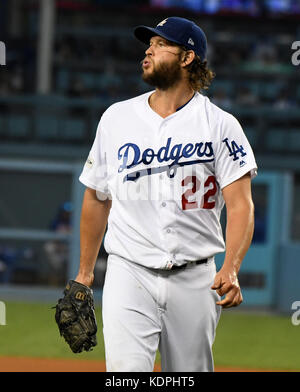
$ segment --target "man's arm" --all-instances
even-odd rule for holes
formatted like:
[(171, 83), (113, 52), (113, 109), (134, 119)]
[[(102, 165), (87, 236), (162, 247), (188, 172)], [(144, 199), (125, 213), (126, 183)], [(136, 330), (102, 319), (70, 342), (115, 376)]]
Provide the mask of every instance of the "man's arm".
[(94, 277), (94, 268), (106, 227), (109, 213), (111, 206), (111, 200), (107, 199), (104, 201), (100, 201), (97, 197), (95, 190), (87, 188), (84, 194), (82, 206), (80, 226), (80, 265), (78, 274), (75, 280), (78, 282), (88, 286), (92, 285)]
[(254, 207), (251, 192), (251, 179), (249, 173), (226, 187), (222, 190), (227, 212), (226, 237), (226, 250), (224, 262), (222, 267), (216, 275), (212, 289), (215, 289), (220, 296), (226, 295), (224, 299), (216, 303), (225, 308), (239, 305), (243, 300), (237, 276), (243, 259), (251, 243), (254, 229)]

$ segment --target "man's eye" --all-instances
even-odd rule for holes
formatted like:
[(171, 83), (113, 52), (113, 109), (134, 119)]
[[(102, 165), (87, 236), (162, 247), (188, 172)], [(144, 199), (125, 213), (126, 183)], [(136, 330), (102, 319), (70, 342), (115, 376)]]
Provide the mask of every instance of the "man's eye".
[(155, 44), (156, 43), (150, 42), (149, 47), (150, 45), (150, 47), (154, 45), (161, 47), (165, 46), (165, 43), (163, 41), (159, 41), (159, 42)]

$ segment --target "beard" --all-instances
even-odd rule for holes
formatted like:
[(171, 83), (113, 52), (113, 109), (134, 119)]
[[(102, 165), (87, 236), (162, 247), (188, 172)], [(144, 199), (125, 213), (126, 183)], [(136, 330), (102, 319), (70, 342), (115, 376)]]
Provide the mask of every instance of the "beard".
[(153, 71), (147, 74), (143, 71), (142, 77), (143, 81), (150, 85), (155, 87), (161, 90), (166, 90), (174, 86), (181, 78), (181, 68), (178, 61), (173, 61), (175, 62), (169, 64), (163, 63), (156, 65), (158, 66), (153, 66)]

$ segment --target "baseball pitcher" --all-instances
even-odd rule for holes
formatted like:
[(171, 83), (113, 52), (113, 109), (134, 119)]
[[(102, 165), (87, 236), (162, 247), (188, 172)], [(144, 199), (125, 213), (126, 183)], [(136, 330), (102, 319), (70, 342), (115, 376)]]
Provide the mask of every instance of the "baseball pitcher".
[[(153, 372), (156, 351), (160, 350), (162, 371), (171, 372), (192, 372), (213, 371), (212, 347), (221, 309), (239, 305), (243, 301), (238, 279), (238, 273), (243, 259), (250, 245), (254, 227), (254, 210), (251, 193), (251, 179), (257, 174), (257, 167), (252, 150), (237, 119), (214, 104), (199, 91), (208, 88), (215, 75), (209, 68), (206, 57), (207, 41), (203, 30), (190, 20), (178, 17), (168, 17), (155, 27), (139, 26), (134, 31), (135, 37), (147, 45), (142, 65), (142, 79), (154, 89), (131, 99), (111, 105), (101, 117), (94, 142), (79, 180), (86, 186), (82, 207), (80, 231), (81, 235), (81, 255), (79, 271), (74, 280), (80, 289), (89, 288), (93, 283), (96, 258), (106, 229), (104, 246), (109, 255), (103, 293), (103, 328), (107, 371)], [(227, 220), (225, 242), (220, 223), (221, 209), (226, 205)], [(217, 273), (213, 256), (226, 250), (222, 268)], [(88, 350), (95, 342), (92, 338), (89, 344), (83, 339)], [(92, 322), (91, 335), (95, 336), (95, 327)]]

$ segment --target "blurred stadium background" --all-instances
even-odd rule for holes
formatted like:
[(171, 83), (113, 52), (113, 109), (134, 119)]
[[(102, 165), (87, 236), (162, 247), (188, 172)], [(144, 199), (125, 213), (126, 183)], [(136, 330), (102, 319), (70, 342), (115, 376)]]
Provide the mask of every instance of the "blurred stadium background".
[[(2, 0), (0, 4), (0, 39), (6, 46), (6, 64), (0, 67), (0, 301), (42, 301), (55, 302), (69, 278), (73, 278), (77, 271), (79, 255), (79, 225), (81, 202), (84, 189), (78, 178), (94, 138), (97, 124), (102, 113), (110, 104), (147, 92), (150, 88), (142, 82), (139, 62), (143, 58), (145, 47), (133, 37), (133, 28), (138, 24), (155, 25), (168, 16), (180, 16), (190, 18), (199, 24), (207, 34), (209, 51), (208, 60), (216, 75), (211, 87), (205, 94), (214, 102), (238, 118), (254, 150), (260, 172), (253, 184), (253, 194), (256, 210), (256, 225), (253, 243), (244, 261), (240, 274), (244, 300), (238, 311), (253, 312), (252, 310), (284, 315), (290, 320), (292, 313), (292, 304), (300, 299), (300, 51), (300, 0), (80, 0)], [(100, 300), (106, 267), (106, 254), (102, 245), (96, 267), (94, 290)], [(217, 257), (218, 267), (222, 261), (222, 254)]]

